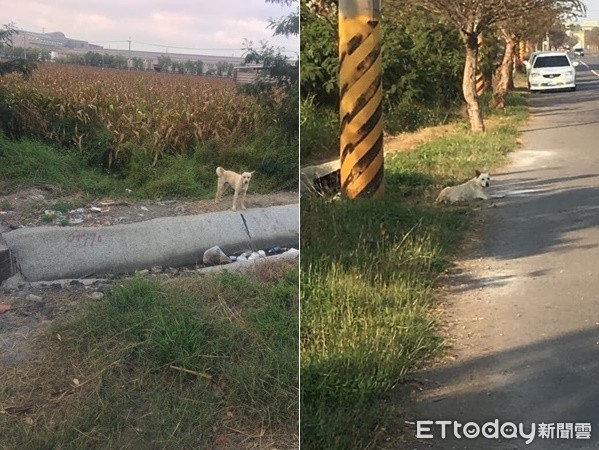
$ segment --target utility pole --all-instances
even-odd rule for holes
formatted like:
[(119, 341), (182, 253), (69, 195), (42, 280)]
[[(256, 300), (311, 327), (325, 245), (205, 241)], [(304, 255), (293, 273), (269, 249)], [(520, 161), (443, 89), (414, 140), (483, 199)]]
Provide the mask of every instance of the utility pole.
[(340, 102), (340, 160), (341, 190), (351, 199), (358, 197), (381, 199), (384, 194), (384, 170), (382, 104), (383, 93), (382, 84), (380, 11), (380, 0), (339, 0), (339, 59), (340, 63), (339, 76)]
[(129, 38), (128, 45), (129, 43), (128, 50), (128, 64), (127, 62), (128, 67), (128, 71), (132, 70), (131, 69), (131, 39), (129, 36)]

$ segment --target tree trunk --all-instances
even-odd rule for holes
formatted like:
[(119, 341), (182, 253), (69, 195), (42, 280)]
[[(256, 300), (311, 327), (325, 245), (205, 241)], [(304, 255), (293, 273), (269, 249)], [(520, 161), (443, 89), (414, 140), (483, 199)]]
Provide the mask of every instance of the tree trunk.
[(495, 76), (496, 80), (494, 84), (494, 89), (493, 96), (490, 103), (491, 108), (503, 109), (505, 106), (505, 98), (510, 87), (513, 86), (513, 66), (514, 56), (516, 49), (517, 42), (513, 35), (506, 33), (502, 33), (504, 38), (505, 46), (502, 62), (495, 72)]
[(481, 108), (480, 109), (479, 100), (476, 94), (476, 72), (478, 49), (477, 35), (473, 33), (464, 34), (464, 38), (466, 50), (466, 59), (464, 69), (462, 89), (465, 101), (466, 101), (468, 114), (472, 132), (484, 132), (484, 126)]

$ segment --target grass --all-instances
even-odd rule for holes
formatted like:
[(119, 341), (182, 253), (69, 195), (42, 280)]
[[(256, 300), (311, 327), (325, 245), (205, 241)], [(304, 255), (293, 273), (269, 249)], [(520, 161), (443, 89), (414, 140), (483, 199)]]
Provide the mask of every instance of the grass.
[[(252, 181), (252, 191), (259, 193), (296, 188), (297, 170), (297, 151), (295, 142), (276, 129), (270, 129), (249, 141), (223, 146), (212, 143), (196, 148), (190, 155), (176, 156), (165, 156), (152, 167), (151, 156), (138, 148), (130, 149), (131, 157), (126, 164), (110, 172), (98, 166), (89, 166), (83, 155), (73, 151), (59, 150), (41, 142), (27, 139), (17, 141), (8, 139), (0, 133), (0, 191), (9, 192), (28, 187), (48, 185), (58, 186), (65, 192), (82, 192), (93, 198), (101, 196), (139, 198), (173, 197), (178, 198), (209, 198), (213, 197), (216, 181), (215, 168), (220, 165), (236, 171), (255, 170), (256, 174)], [(130, 189), (132, 193), (126, 195), (126, 189)]]
[(458, 132), (422, 145), (410, 152), (398, 152), (385, 157), (386, 192), (384, 200), (331, 201), (326, 198), (314, 198), (302, 202), (301, 318), (302, 449), (340, 449), (373, 447), (374, 429), (385, 426), (390, 409), (382, 400), (385, 393), (419, 363), (439, 353), (444, 348), (434, 313), (437, 281), (447, 267), (472, 219), (471, 209), (465, 206), (444, 207), (433, 204), (434, 197), (443, 185), (472, 178), (475, 169), (493, 170), (505, 162), (506, 155), (517, 146), (517, 127), (527, 115), (522, 98), (515, 94), (508, 109), (490, 120), (487, 133), (479, 135), (471, 134), (463, 124)]
[(52, 222), (54, 219), (54, 217), (50, 215), (46, 214), (43, 214), (40, 218), (41, 222), (46, 224)]
[(321, 108), (314, 104), (313, 100), (309, 99), (302, 99), (300, 102), (300, 126), (301, 130), (300, 149), (300, 157), (302, 165), (319, 163), (329, 159), (333, 159), (339, 154), (339, 140), (338, 136), (339, 124), (338, 111), (330, 108)]
[(54, 202), (50, 207), (51, 210), (64, 214), (68, 213), (70, 211), (76, 207), (72, 204), (61, 200)]
[(23, 187), (45, 185), (56, 185), (68, 191), (85, 190), (92, 195), (105, 195), (115, 192), (123, 192), (124, 188), (119, 181), (99, 170), (95, 170), (87, 167), (82, 157), (76, 153), (60, 152), (53, 148), (40, 142), (28, 140), (12, 141), (0, 133), (0, 181), (0, 188), (5, 192), (13, 191)]
[[(95, 198), (105, 196), (139, 199), (163, 197), (192, 198), (209, 198), (214, 192), (216, 166), (222, 166), (235, 171), (255, 171), (251, 190), (257, 193), (297, 189), (298, 155), (298, 133), (274, 113), (273, 107), (261, 105), (256, 98), (239, 92), (232, 80), (201, 77), (183, 77), (178, 75), (121, 71), (47, 64), (39, 67), (27, 81), (14, 73), (0, 79), (0, 191), (9, 192), (24, 187), (43, 185), (57, 186), (67, 191), (82, 191)], [(66, 79), (70, 89), (62, 89)], [(132, 195), (125, 195), (127, 188)]]
[(297, 438), (298, 279), (296, 267), (290, 266), (243, 277), (226, 273), (208, 278), (191, 277), (161, 282), (137, 278), (123, 282), (102, 301), (88, 305), (70, 318), (57, 321), (37, 342), (45, 350), (43, 359), (31, 362), (27, 369), (11, 368), (5, 370), (0, 388), (1, 407), (29, 404), (34, 408), (24, 417), (0, 414), (0, 448), (213, 448), (218, 447), (247, 448), (252, 445), (290, 447)]

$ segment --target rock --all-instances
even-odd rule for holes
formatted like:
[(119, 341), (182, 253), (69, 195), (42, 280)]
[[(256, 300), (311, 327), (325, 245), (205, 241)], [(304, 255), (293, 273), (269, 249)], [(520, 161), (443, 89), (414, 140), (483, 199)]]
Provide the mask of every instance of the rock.
[(252, 254), (246, 259), (251, 260), (253, 260), (261, 258), (261, 255), (257, 252), (252, 252)]
[(238, 257), (234, 255), (233, 255), (229, 256), (229, 257), (232, 262), (237, 261)]
[(294, 248), (291, 248), (284, 253), (289, 254), (299, 254), (299, 250), (298, 250)]
[(147, 207), (143, 206), (141, 206), (140, 209), (144, 211), (149, 211), (149, 209)]
[(163, 268), (160, 266), (153, 266), (150, 270), (151, 273), (156, 274), (163, 273)]
[(71, 225), (74, 225), (82, 223), (85, 220), (82, 218), (71, 218), (69, 221)]
[(144, 276), (149, 274), (151, 272), (147, 269), (142, 269), (144, 270), (139, 270), (135, 272), (136, 274)]
[(281, 248), (277, 246), (270, 249), (269, 249), (267, 253), (270, 255), (274, 255), (279, 253), (281, 252)]
[(243, 254), (239, 255), (236, 259), (236, 261), (246, 261), (248, 260), (246, 256), (244, 255), (246, 254)]
[(97, 207), (91, 207), (90, 210), (95, 213), (100, 213), (102, 212), (101, 208)]
[(85, 213), (85, 209), (83, 208), (79, 208), (69, 211), (69, 214), (83, 214)]
[(43, 298), (39, 296), (33, 294), (29, 294), (26, 296), (26, 300), (29, 301), (38, 302), (42, 302), (43, 300)]
[(44, 213), (44, 215), (51, 217), (53, 217), (59, 215), (59, 212), (52, 210), (45, 210)]
[(266, 257), (266, 252), (263, 250), (258, 250), (258, 252), (259, 256), (264, 257)]
[(101, 292), (96, 291), (91, 294), (91, 298), (95, 300), (99, 300), (103, 298), (104, 296), (105, 295)]
[(206, 265), (214, 265), (227, 264), (231, 262), (230, 258), (217, 246), (214, 246), (204, 252), (203, 259), (203, 263)]
[(108, 284), (104, 284), (97, 287), (96, 291), (99, 292), (106, 294), (110, 292), (112, 288), (112, 286)]
[(25, 282), (25, 280), (22, 274), (18, 273), (16, 273), (16, 274), (7, 279), (3, 282), (1, 284), (2, 289), (5, 290), (10, 290), (19, 289)]

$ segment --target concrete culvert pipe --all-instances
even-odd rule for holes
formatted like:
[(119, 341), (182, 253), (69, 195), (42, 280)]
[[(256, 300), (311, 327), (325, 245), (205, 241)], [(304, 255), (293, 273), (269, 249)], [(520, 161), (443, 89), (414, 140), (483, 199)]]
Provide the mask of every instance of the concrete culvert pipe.
[(191, 216), (160, 218), (138, 223), (103, 227), (54, 227), (22, 228), (2, 234), (16, 262), (17, 267), (27, 281), (46, 281), (68, 278), (82, 278), (108, 274), (125, 273), (157, 265), (173, 267), (201, 263), (204, 251), (216, 244), (228, 254), (277, 246), (296, 246), (299, 242), (299, 204), (268, 207), (237, 212), (227, 211)]

